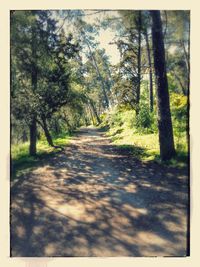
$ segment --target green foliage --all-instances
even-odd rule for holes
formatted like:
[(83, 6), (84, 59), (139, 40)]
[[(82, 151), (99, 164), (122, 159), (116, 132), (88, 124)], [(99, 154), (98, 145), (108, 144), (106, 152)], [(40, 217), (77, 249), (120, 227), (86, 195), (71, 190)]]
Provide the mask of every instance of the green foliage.
[(140, 109), (139, 113), (136, 117), (136, 124), (135, 122), (136, 128), (140, 131), (147, 130), (152, 131), (152, 128), (151, 127), (153, 123), (154, 119), (153, 114), (152, 115), (149, 111), (149, 107), (145, 105), (140, 105)]
[[(156, 114), (154, 113), (150, 114), (147, 106), (141, 107), (141, 113), (138, 117), (139, 125), (137, 125), (137, 119), (134, 110), (118, 109), (117, 107), (101, 116), (102, 122), (101, 127), (104, 127), (108, 126), (107, 134), (111, 139), (113, 143), (123, 150), (127, 150), (135, 157), (142, 160), (146, 161), (150, 161), (154, 160), (161, 164), (160, 157), (158, 134), (157, 127)], [(176, 166), (184, 166), (187, 164), (188, 156), (187, 135), (185, 129), (180, 127), (177, 121), (178, 128), (175, 127), (174, 135), (177, 153), (176, 157), (171, 160), (166, 162), (165, 164)], [(186, 104), (185, 99), (180, 96), (176, 96), (172, 102), (172, 111), (173, 118), (177, 118), (175, 116), (176, 112), (180, 113), (180, 109), (184, 109)], [(146, 127), (146, 123), (145, 119), (149, 123), (147, 128), (144, 128), (144, 124)], [(186, 120), (183, 118), (184, 124)]]
[[(15, 11), (11, 13), (11, 97), (12, 143), (15, 148), (13, 153), (17, 155), (22, 159), (27, 157), (28, 149), (27, 142), (20, 146), (19, 143), (29, 141), (30, 123), (34, 117), (37, 121), (38, 145), (38, 154), (51, 148), (45, 147), (42, 123), (44, 117), (49, 132), (55, 137), (61, 133), (72, 132), (81, 125), (99, 124), (110, 129), (109, 134), (115, 142), (125, 142), (121, 145), (129, 145), (137, 147), (134, 153), (146, 157), (156, 158), (159, 154), (158, 147), (158, 140), (155, 85), (153, 89), (154, 112), (149, 112), (149, 63), (148, 54), (152, 60), (152, 51), (150, 30), (152, 26), (148, 11), (138, 11), (126, 10), (116, 11), (116, 15), (119, 19), (115, 20), (113, 16), (109, 23), (109, 15), (107, 16), (108, 22), (97, 25), (101, 20), (91, 23), (84, 18), (84, 10), (65, 11), (57, 12), (55, 17), (54, 11)], [(187, 153), (186, 132), (188, 121), (188, 100), (186, 96), (188, 88), (189, 58), (189, 48), (188, 44), (189, 36), (189, 11), (167, 11), (165, 15), (162, 11), (162, 20), (167, 19), (165, 33), (165, 45), (167, 49), (167, 67), (170, 96), (171, 111), (175, 142), (178, 153)], [(113, 66), (110, 61), (105, 49), (101, 48), (96, 38), (100, 32), (101, 26), (110, 27), (117, 32), (113, 40), (120, 53), (119, 63)], [(74, 30), (72, 34), (58, 27), (57, 15), (69, 22)], [(53, 138), (55, 145), (62, 144), (62, 139)], [(145, 39), (146, 33), (149, 37), (149, 50), (147, 49)], [(140, 101), (139, 115), (134, 114)], [(141, 58), (139, 59), (139, 42), (141, 51)], [(152, 68), (153, 80), (155, 80), (154, 72)], [(141, 44), (139, 40), (140, 34), (142, 39)], [(15, 146), (18, 144), (18, 153)], [(36, 159), (29, 158), (30, 162)]]
[(180, 139), (187, 130), (188, 126), (188, 100), (187, 96), (179, 95), (181, 94), (172, 93), (170, 98), (171, 100), (171, 107), (173, 126), (176, 137), (177, 135), (179, 139)]

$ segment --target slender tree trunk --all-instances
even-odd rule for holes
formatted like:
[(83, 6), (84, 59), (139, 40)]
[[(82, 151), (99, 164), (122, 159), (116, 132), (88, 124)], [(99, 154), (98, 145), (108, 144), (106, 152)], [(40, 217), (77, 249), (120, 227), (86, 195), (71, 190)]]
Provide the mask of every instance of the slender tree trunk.
[[(32, 42), (31, 46), (32, 52), (32, 59), (33, 59), (31, 76), (32, 90), (34, 92), (36, 91), (37, 87), (37, 81), (38, 77), (37, 77), (36, 54), (36, 48), (37, 50), (36, 43), (36, 38), (34, 29), (32, 29)], [(33, 115), (32, 120), (29, 127), (30, 133), (30, 140), (29, 149), (29, 153), (31, 156), (35, 156), (37, 152), (36, 146), (37, 140), (37, 128), (36, 115), (37, 114)]]
[(180, 42), (184, 53), (185, 62), (186, 64), (187, 72), (189, 72), (189, 56), (186, 50), (185, 45), (183, 40)]
[(102, 88), (103, 93), (105, 102), (106, 108), (109, 108), (109, 101), (106, 91), (106, 87), (104, 82), (103, 77), (102, 77), (98, 67), (98, 65), (96, 61), (95, 57), (91, 49), (89, 42), (86, 40), (85, 40), (87, 44), (88, 48), (90, 52), (90, 54), (92, 58), (94, 65), (95, 68), (101, 82)]
[(49, 132), (47, 124), (46, 119), (43, 115), (42, 118), (42, 125), (45, 135), (47, 141), (50, 146), (55, 147), (53, 143), (53, 142), (50, 132)]
[(141, 16), (141, 11), (139, 11), (138, 18), (138, 45), (137, 62), (137, 84), (136, 101), (136, 114), (140, 113), (139, 112), (140, 100), (140, 91), (141, 75), (141, 25), (142, 21)]
[[(35, 156), (37, 152), (36, 146), (37, 140), (37, 128), (36, 115), (33, 115), (33, 117), (30, 124), (29, 128), (30, 132), (30, 140), (29, 149), (29, 153), (31, 156)], [(34, 69), (34, 71), (32, 73), (32, 87), (35, 92), (37, 85), (37, 74)]]
[(41, 126), (44, 131), (46, 139), (48, 143), (51, 147), (58, 148), (62, 150), (63, 150), (63, 147), (54, 145), (53, 140), (51, 136), (50, 132), (48, 128), (45, 116), (42, 116), (41, 118), (42, 122), (40, 121), (37, 122), (40, 123)]
[(93, 125), (95, 125), (95, 122), (92, 110), (91, 111), (91, 107), (88, 102), (88, 108), (90, 115)]
[(186, 94), (187, 96), (186, 91), (179, 76), (177, 75), (175, 71), (172, 70), (173, 73), (175, 77), (180, 85), (183, 95), (185, 95), (186, 97)]
[(37, 151), (36, 149), (37, 135), (36, 117), (34, 116), (32, 119), (32, 120), (29, 127), (30, 135), (30, 139), (29, 152), (30, 156), (35, 156)]
[(187, 83), (188, 91), (189, 93), (190, 81), (190, 42), (188, 39), (188, 51), (187, 53), (186, 48), (184, 42), (185, 41), (182, 41), (180, 42), (183, 49), (185, 61), (187, 72)]
[(175, 154), (174, 140), (173, 135), (173, 131), (171, 117), (169, 97), (168, 84), (166, 72), (165, 51), (163, 38), (162, 27), (162, 23), (160, 13), (160, 11), (150, 11), (152, 19), (152, 36), (153, 44), (154, 64), (156, 80), (157, 90), (157, 95), (158, 117), (159, 140), (160, 148), (160, 155), (162, 160), (168, 160), (172, 158)]
[(188, 44), (188, 94), (189, 96), (190, 84), (190, 20), (189, 23), (189, 29)]
[(99, 125), (101, 122), (101, 121), (97, 113), (97, 111), (92, 100), (90, 99), (89, 98), (89, 103), (91, 107), (91, 109), (93, 112), (93, 113), (95, 116), (98, 123)]
[(153, 78), (152, 71), (151, 56), (150, 48), (149, 44), (148, 33), (146, 29), (145, 32), (145, 36), (146, 42), (147, 52), (149, 67), (149, 100), (150, 112), (153, 112)]

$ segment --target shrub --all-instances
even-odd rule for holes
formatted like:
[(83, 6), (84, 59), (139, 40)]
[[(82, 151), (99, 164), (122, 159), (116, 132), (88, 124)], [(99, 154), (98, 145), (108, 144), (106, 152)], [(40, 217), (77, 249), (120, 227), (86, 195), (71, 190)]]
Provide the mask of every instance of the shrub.
[(136, 121), (135, 125), (137, 129), (141, 130), (146, 129), (150, 129), (148, 130), (153, 131), (152, 127), (154, 120), (154, 114), (151, 114), (149, 111), (149, 110), (148, 106), (144, 105), (142, 105), (141, 104), (139, 113), (136, 117)]

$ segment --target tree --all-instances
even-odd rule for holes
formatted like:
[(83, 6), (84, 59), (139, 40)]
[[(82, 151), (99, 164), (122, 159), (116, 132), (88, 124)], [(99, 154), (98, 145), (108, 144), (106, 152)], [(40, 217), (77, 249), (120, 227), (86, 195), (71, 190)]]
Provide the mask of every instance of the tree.
[(77, 24), (78, 30), (79, 28), (80, 39), (82, 42), (82, 47), (87, 49), (85, 54), (88, 59), (91, 63), (98, 76), (98, 80), (99, 80), (101, 84), (101, 88), (103, 95), (104, 100), (104, 104), (105, 108), (109, 108), (110, 103), (109, 102), (108, 93), (107, 91), (108, 87), (106, 86), (106, 82), (102, 76), (100, 68), (98, 63), (98, 59), (96, 58), (96, 54), (93, 50), (97, 50), (98, 44), (98, 43), (94, 41), (94, 37), (90, 34), (92, 34), (96, 35), (97, 33), (94, 27), (80, 19), (78, 19)]
[[(123, 96), (123, 101), (127, 102), (133, 107), (136, 112), (136, 115), (138, 115), (140, 108), (141, 81), (142, 79), (142, 42), (143, 24), (143, 20), (142, 11), (129, 11), (119, 11), (120, 17), (121, 15), (121, 20), (116, 22), (117, 26), (118, 36), (115, 42), (117, 45), (120, 52), (121, 58), (119, 66), (118, 64), (119, 70), (117, 79), (119, 82), (118, 94)], [(120, 84), (122, 80), (126, 83), (124, 87)], [(117, 85), (114, 87), (117, 88)]]
[(166, 57), (167, 63), (167, 71), (173, 78), (177, 88), (183, 95), (188, 95), (189, 90), (190, 78), (190, 14), (188, 10), (181, 11), (175, 10), (177, 11), (164, 11), (163, 18), (165, 21), (166, 26), (165, 27), (164, 41), (167, 49)]
[[(18, 118), (26, 121), (29, 126), (30, 136), (30, 148), (29, 146), (30, 155), (36, 156), (37, 128), (37, 123), (39, 123), (43, 129), (49, 145), (54, 146), (48, 127), (47, 120), (64, 105), (70, 102), (70, 76), (71, 72), (70, 67), (70, 61), (75, 57), (79, 50), (78, 45), (70, 34), (66, 37), (62, 31), (59, 35), (55, 34), (56, 26), (56, 21), (50, 17), (49, 11), (22, 11), (13, 13), (11, 28), (11, 41), (13, 41), (11, 45), (11, 59), (17, 71), (11, 75), (13, 81), (11, 91), (13, 96), (12, 107), (13, 113), (18, 114)], [(20, 82), (15, 82), (18, 78)]]
[(147, 67), (149, 74), (149, 104), (150, 112), (153, 112), (153, 74), (152, 61), (151, 48), (149, 35), (149, 31), (151, 26), (150, 23), (150, 19), (149, 14), (147, 11), (143, 11), (143, 33), (145, 38), (146, 44), (146, 53), (148, 61), (148, 69)]
[(173, 131), (172, 125), (170, 108), (169, 99), (168, 84), (166, 72), (165, 51), (163, 39), (162, 24), (160, 13), (160, 11), (150, 11), (152, 19), (152, 34), (153, 46), (154, 64), (156, 80), (157, 94), (158, 119), (159, 138), (160, 150), (160, 155), (162, 160), (168, 160), (172, 158), (175, 154)]

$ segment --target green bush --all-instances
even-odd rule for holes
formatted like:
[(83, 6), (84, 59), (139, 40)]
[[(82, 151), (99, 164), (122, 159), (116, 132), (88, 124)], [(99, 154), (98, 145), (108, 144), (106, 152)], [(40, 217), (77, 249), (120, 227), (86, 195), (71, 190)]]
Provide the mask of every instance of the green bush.
[(153, 125), (155, 120), (154, 119), (154, 114), (149, 112), (149, 107), (145, 105), (141, 105), (139, 113), (136, 117), (136, 120), (135, 125), (137, 129), (142, 131), (143, 130), (149, 130), (149, 132), (153, 132)]

